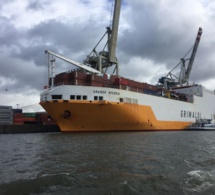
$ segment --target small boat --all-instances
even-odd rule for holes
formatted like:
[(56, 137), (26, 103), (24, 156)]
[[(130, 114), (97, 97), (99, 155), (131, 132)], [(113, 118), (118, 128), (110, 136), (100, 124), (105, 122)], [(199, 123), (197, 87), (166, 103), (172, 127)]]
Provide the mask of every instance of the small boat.
[(215, 123), (212, 123), (212, 119), (199, 119), (198, 121), (197, 119), (195, 123), (193, 123), (187, 127), (187, 130), (215, 130)]

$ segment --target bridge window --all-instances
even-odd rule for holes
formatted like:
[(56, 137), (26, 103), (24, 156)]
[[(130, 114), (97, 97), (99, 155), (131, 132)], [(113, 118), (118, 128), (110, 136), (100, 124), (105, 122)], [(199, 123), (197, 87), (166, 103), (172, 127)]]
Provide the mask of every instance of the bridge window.
[(85, 94), (83, 97), (83, 100), (87, 100), (87, 96)]
[(70, 99), (73, 100), (75, 99), (75, 95), (70, 95)]
[(77, 95), (76, 98), (77, 100), (81, 100), (81, 95)]
[(52, 95), (52, 99), (62, 99), (62, 95)]

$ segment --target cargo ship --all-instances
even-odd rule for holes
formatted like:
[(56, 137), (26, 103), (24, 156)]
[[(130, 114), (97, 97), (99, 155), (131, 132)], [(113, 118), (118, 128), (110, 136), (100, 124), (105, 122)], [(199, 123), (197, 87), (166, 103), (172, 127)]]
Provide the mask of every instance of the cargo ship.
[[(202, 33), (202, 29), (199, 28), (189, 60), (182, 58), (179, 64), (181, 67), (179, 76), (174, 76), (171, 70), (166, 76), (159, 79), (158, 84), (154, 85), (137, 81), (120, 76), (119, 71), (119, 66), (116, 54), (117, 37), (118, 31), (121, 1), (115, 0), (112, 24), (112, 27), (107, 27), (104, 35), (97, 45), (93, 49), (92, 51), (82, 63), (77, 62), (62, 55), (57, 54), (48, 50), (45, 51), (48, 57), (48, 80), (44, 90), (41, 94), (40, 99), (40, 104), (57, 123), (62, 132), (101, 131), (132, 131), (155, 130), (184, 130), (198, 119), (206, 118), (215, 119), (215, 93), (206, 89), (201, 85), (195, 84), (190, 84), (189, 79), (190, 74), (195, 57)], [(55, 62), (55, 58), (63, 60), (76, 66), (77, 69), (68, 71), (55, 75), (54, 70)], [(101, 51), (97, 52), (97, 47), (105, 37), (107, 37), (106, 47)]]

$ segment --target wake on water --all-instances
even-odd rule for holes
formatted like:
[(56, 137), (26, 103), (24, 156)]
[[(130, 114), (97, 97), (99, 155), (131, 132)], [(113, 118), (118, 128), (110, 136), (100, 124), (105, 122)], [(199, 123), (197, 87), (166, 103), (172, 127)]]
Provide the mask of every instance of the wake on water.
[(185, 192), (187, 192), (204, 193), (210, 189), (214, 187), (215, 187), (215, 170), (209, 171), (198, 170), (194, 170), (187, 173), (188, 177), (181, 183), (181, 186), (185, 194), (189, 194)]

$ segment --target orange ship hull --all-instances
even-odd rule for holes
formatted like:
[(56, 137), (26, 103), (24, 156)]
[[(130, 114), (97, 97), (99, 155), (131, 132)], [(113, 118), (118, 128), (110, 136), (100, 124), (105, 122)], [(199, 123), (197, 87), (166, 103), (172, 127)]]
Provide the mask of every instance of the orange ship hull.
[[(114, 102), (103, 101), (71, 100), (66, 101), (60, 100), (40, 102), (41, 106), (49, 113), (51, 113), (51, 117), (56, 121), (62, 132), (89, 131), (128, 131), (151, 130), (182, 130), (186, 128), (191, 122), (167, 121), (161, 121), (157, 120), (150, 106), (146, 106), (142, 105)], [(70, 111), (70, 116), (66, 117), (64, 115), (65, 110)]]

